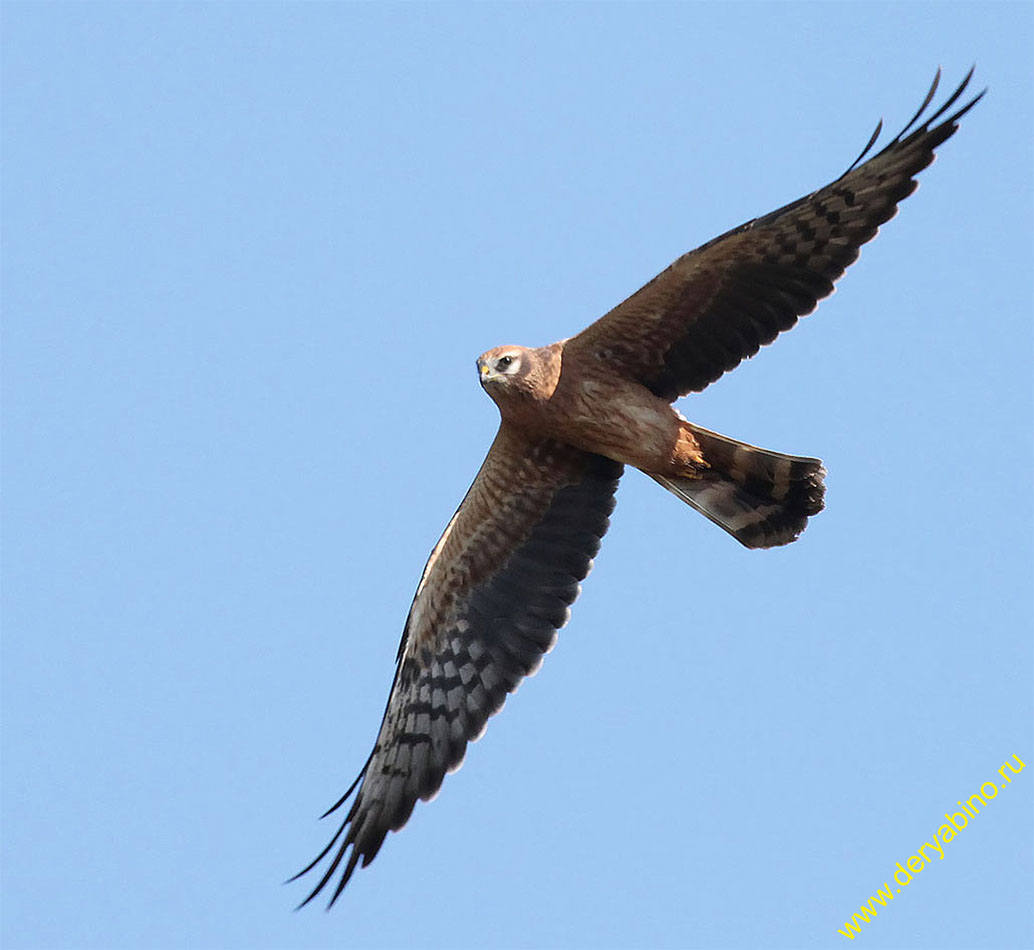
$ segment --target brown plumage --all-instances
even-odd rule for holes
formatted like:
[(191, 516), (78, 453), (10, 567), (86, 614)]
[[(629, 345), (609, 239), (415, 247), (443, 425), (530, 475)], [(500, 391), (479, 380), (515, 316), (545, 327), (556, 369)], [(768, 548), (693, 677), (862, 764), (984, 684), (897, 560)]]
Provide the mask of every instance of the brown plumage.
[(916, 186), (914, 176), (933, 161), (935, 149), (957, 130), (957, 121), (983, 96), (983, 92), (936, 125), (966, 89), (973, 70), (937, 112), (917, 126), (937, 89), (937, 78), (913, 120), (886, 148), (861, 165), (881, 129), (849, 170), (829, 186), (732, 230), (682, 257), (604, 317), (570, 339), (534, 350), (510, 345), (488, 351), (478, 361), (480, 382), (501, 410), (501, 427), (468, 493), (429, 558), (404, 627), (393, 687), (373, 751), (359, 776), (327, 815), (357, 793), (333, 840), (297, 877), (331, 858), (305, 904), (340, 874), (329, 903), (337, 899), (359, 862), (370, 864), (388, 832), (404, 826), (417, 800), (430, 798), (523, 677), (534, 671), (551, 648), (605, 533), (624, 465), (638, 468), (752, 549), (792, 542), (823, 505), (823, 467), (818, 459), (790, 456), (747, 445), (689, 423), (670, 405), (677, 397), (701, 390), (811, 311)]

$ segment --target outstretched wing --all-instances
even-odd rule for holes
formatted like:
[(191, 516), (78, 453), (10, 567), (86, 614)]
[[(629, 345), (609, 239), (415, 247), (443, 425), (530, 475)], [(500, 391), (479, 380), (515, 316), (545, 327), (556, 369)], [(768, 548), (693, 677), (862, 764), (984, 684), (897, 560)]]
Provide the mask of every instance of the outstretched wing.
[(331, 855), (331, 861), (305, 903), (311, 900), (330, 882), (352, 846), (329, 904), (337, 899), (361, 859), (364, 867), (372, 861), (388, 832), (404, 826), (417, 800), (433, 797), (447, 772), (459, 767), (468, 742), (479, 737), (487, 721), (525, 676), (534, 672), (553, 645), (607, 529), (622, 465), (554, 441), (530, 442), (503, 424), (477, 477), (431, 555), (420, 582), (403, 633), (395, 679), (373, 752), (354, 784), (327, 814), (343, 806), (358, 785), (357, 795), (333, 839), (299, 877)]
[(790, 328), (833, 291), (833, 284), (859, 255), (859, 250), (896, 211), (898, 204), (918, 187), (913, 177), (933, 161), (935, 149), (956, 132), (958, 120), (983, 96), (982, 92), (939, 124), (933, 125), (959, 99), (971, 79), (972, 69), (948, 100), (931, 116), (915, 127), (936, 93), (940, 70), (925, 100), (905, 129), (884, 149), (864, 164), (858, 164), (876, 141), (881, 125), (852, 167), (833, 183), (776, 211), (745, 224), (684, 255), (628, 299), (565, 344), (565, 350), (602, 360), (623, 375), (634, 378), (668, 401), (701, 390)]

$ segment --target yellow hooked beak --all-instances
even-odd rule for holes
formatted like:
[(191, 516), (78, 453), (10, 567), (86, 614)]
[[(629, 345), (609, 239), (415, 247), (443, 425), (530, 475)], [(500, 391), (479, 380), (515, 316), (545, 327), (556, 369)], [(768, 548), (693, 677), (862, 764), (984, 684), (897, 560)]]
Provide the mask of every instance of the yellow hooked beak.
[(478, 359), (477, 364), (479, 372), (479, 379), (482, 384), (488, 381), (492, 374), (492, 369), (489, 363), (481, 359)]

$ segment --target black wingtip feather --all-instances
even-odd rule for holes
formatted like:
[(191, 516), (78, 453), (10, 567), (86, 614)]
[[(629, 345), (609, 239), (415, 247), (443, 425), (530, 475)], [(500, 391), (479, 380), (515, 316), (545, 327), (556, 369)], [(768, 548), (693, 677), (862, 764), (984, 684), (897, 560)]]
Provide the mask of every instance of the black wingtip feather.
[[(939, 119), (959, 98), (967, 87), (972, 77), (974, 68), (973, 66), (956, 89), (948, 99), (937, 111), (924, 122), (924, 127), (927, 128)], [(949, 118), (948, 122), (953, 121)], [(902, 132), (902, 136), (906, 133)]]
[(934, 78), (928, 91), (923, 101), (915, 113), (906, 124), (897, 138), (900, 139), (905, 133), (920, 117), (927, 108), (934, 97), (938, 88), (942, 73), (941, 67), (938, 65)]
[[(974, 64), (965, 75), (957, 87), (943, 104), (918, 127), (916, 126), (933, 100), (938, 89), (942, 73), (941, 67), (938, 67), (933, 80), (920, 106), (901, 130), (882, 151), (884, 152), (898, 145), (910, 137), (916, 137), (926, 134), (931, 128), (959, 99), (967, 88), (974, 74), (976, 68)], [(987, 92), (986, 88), (955, 113), (945, 119), (940, 128), (944, 129), (944, 136), (931, 142), (929, 147), (935, 148), (955, 131), (954, 123), (968, 112)], [(857, 158), (840, 177), (842, 179), (857, 168), (867, 156), (875, 144), (882, 130), (883, 120), (881, 119), (869, 141)]]
[[(347, 823), (343, 823), (334, 836), (319, 854), (303, 869), (285, 881), (285, 885), (291, 883), (301, 878), (315, 867), (331, 850), (337, 842), (345, 828)], [(298, 906), (302, 906), (315, 895), (310, 895), (306, 902)]]
[(376, 752), (375, 746), (363, 768), (345, 793), (329, 808), (319, 816), (320, 820), (327, 817), (344, 805), (363, 779)]
[(878, 139), (883, 129), (883, 119), (881, 118), (867, 143), (857, 157), (848, 167), (840, 177), (842, 178), (848, 174), (864, 159)]
[(986, 87), (971, 100), (948, 118), (944, 124), (949, 126), (954, 124), (971, 110), (988, 92), (988, 87)]
[[(344, 853), (348, 846), (347, 842), (338, 852), (328, 869), (305, 899), (294, 908), (296, 912), (309, 904), (319, 894), (329, 881), (343, 857)], [(304, 871), (289, 880), (293, 881), (308, 871), (326, 855), (337, 839), (337, 835), (335, 838), (314, 862)]]
[[(329, 911), (338, 899), (349, 881), (358, 863), (360, 853), (354, 847), (339, 882), (325, 909)], [(313, 895), (319, 892), (336, 868), (336, 863), (328, 872), (327, 878), (317, 887)], [(363, 866), (367, 865), (374, 855), (370, 854), (367, 860), (364, 860)], [(339, 862), (344, 852), (344, 848), (336, 860)]]

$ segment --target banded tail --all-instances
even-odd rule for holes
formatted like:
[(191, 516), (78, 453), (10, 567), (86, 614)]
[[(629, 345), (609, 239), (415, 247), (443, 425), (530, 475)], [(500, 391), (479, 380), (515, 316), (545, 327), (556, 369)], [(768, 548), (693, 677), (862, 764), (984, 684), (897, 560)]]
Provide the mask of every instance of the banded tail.
[(795, 540), (805, 528), (809, 517), (823, 510), (825, 470), (820, 459), (793, 456), (770, 451), (737, 441), (689, 423), (684, 423), (693, 433), (709, 466), (700, 476), (692, 478), (647, 475), (721, 527), (747, 548), (765, 548), (784, 545)]

